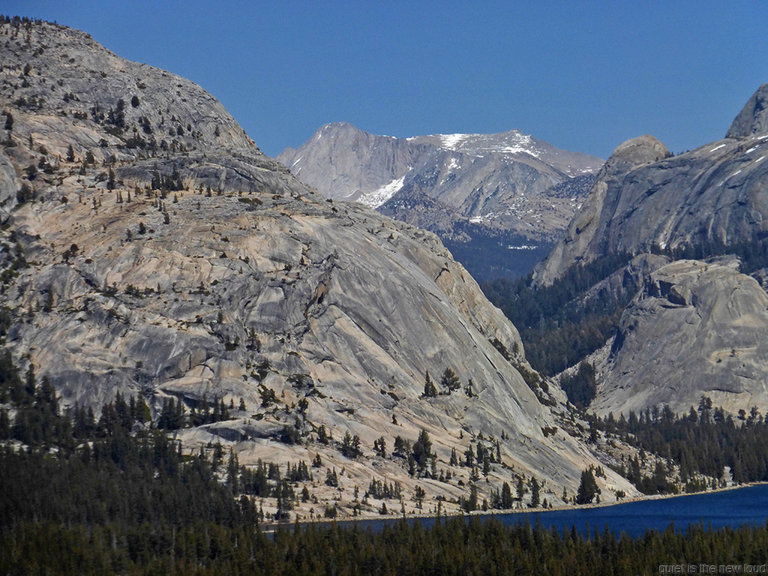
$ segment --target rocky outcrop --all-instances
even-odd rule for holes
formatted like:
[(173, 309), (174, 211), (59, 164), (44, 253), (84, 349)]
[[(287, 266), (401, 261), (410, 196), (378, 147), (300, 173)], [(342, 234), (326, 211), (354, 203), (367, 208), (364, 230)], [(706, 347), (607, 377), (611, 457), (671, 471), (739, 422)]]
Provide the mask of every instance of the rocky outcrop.
[(702, 396), (710, 397), (715, 405), (733, 413), (768, 404), (768, 393), (763, 385), (768, 375), (768, 296), (755, 279), (738, 272), (738, 260), (724, 260), (708, 262), (681, 260), (665, 265), (651, 273), (633, 301), (624, 313), (608, 359), (600, 368), (600, 383), (592, 409), (601, 414), (638, 412), (650, 407), (668, 406), (678, 414), (697, 406)]
[[(768, 182), (768, 150), (763, 108), (765, 87), (761, 87), (734, 121), (727, 138), (678, 156), (670, 156), (662, 144), (648, 135), (621, 145), (606, 163), (581, 210), (574, 216), (563, 239), (533, 274), (539, 288), (553, 283), (572, 267), (623, 254), (633, 257), (630, 264), (597, 283), (587, 294), (630, 289), (636, 295), (622, 315), (619, 329), (607, 348), (591, 357), (598, 367), (598, 394), (591, 408), (600, 413), (638, 411), (667, 404), (678, 413), (698, 404), (701, 396), (709, 396), (715, 404), (733, 412), (756, 405), (762, 410), (768, 403), (763, 384), (768, 368), (765, 363), (766, 298), (760, 270), (751, 277), (740, 273), (736, 262), (687, 260), (673, 261), (683, 254), (726, 254), (730, 251), (753, 256), (768, 232), (768, 204), (764, 193)], [(761, 265), (761, 258), (752, 258), (751, 266)]]
[[(26, 29), (0, 25), (0, 37), (14, 49), (2, 53), (3, 108), (15, 117), (0, 185), (8, 216), (3, 232), (2, 305), (9, 314), (5, 344), (15, 358), (55, 384), (65, 405), (100, 404), (120, 392), (144, 395), (156, 416), (167, 397), (179, 398), (189, 410), (215, 396), (236, 407), (242, 397), (246, 410), (233, 409), (232, 420), (183, 432), (189, 442), (228, 441), (246, 464), (260, 458), (287, 462), (321, 455), (327, 466), (349, 471), (346, 487), (367, 485), (372, 477), (414, 483), (398, 459), (373, 457), (371, 447), (378, 437), (415, 439), (422, 428), (431, 433), (438, 467), (447, 467), (452, 449), (462, 454), (470, 440), (497, 441), (505, 466), (496, 466), (487, 486), (494, 486), (512, 473), (548, 481), (548, 499), (556, 504), (564, 486), (574, 491), (582, 469), (596, 461), (586, 448), (554, 425), (543, 390), (527, 385), (517, 368), (527, 367), (517, 330), (485, 299), (474, 280), (457, 264), (435, 235), (392, 220), (362, 206), (326, 200), (291, 176), (285, 168), (261, 154), (218, 103), (199, 88), (168, 73), (119, 59), (80, 33), (42, 22)], [(335, 444), (318, 442), (321, 425), (338, 440), (347, 432), (360, 436), (366, 457), (354, 461), (341, 455)], [(422, 397), (427, 371), (437, 382), (446, 367), (456, 371), (463, 387), (431, 398)], [(423, 484), (429, 495), (457, 498), (462, 488), (434, 480)], [(127, 111), (140, 84), (150, 90), (120, 124), (116, 119), (121, 97)], [(156, 145), (139, 146), (130, 136), (142, 132), (143, 118), (150, 119)], [(97, 64), (107, 77), (90, 92), (82, 81)], [(610, 473), (605, 486), (632, 492), (627, 483)], [(78, 100), (53, 97), (80, 85)], [(456, 472), (468, 482), (469, 469)], [(20, 62), (33, 62), (27, 74)]]
[(764, 84), (754, 93), (734, 120), (726, 134), (726, 138), (743, 139), (768, 133), (768, 84)]
[(627, 141), (619, 146), (601, 169), (590, 193), (569, 224), (564, 236), (555, 246), (546, 260), (535, 269), (534, 280), (538, 285), (548, 285), (570, 267), (576, 264), (587, 262), (595, 258), (594, 253), (602, 254), (609, 250), (607, 243), (606, 230), (622, 201), (625, 175), (634, 169), (667, 157), (669, 153), (664, 145), (651, 136), (644, 136)]

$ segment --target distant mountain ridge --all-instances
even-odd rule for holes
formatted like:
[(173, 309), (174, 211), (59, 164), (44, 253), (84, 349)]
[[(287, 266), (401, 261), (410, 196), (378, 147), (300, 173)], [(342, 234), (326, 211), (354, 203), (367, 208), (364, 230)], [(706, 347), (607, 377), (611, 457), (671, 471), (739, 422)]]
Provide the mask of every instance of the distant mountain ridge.
[[(373, 135), (342, 122), (325, 125), (298, 149), (286, 149), (277, 158), (300, 179), (330, 198), (359, 202), (376, 208), (382, 213), (437, 233), (454, 250), (470, 249), (473, 241), (492, 238), (495, 259), (501, 261), (516, 257), (507, 246), (537, 245), (544, 250), (559, 237), (603, 162), (598, 158), (562, 150), (516, 130), (495, 134), (459, 134), (418, 136), (406, 138)], [(462, 261), (474, 275), (485, 276), (485, 270), (472, 269), (474, 257)], [(567, 194), (562, 193), (564, 183), (571, 183)]]

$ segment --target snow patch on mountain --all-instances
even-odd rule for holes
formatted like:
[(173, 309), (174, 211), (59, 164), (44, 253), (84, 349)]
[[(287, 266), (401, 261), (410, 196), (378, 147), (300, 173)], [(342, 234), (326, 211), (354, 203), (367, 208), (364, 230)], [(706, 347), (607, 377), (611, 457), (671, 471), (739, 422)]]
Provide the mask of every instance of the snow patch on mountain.
[(467, 134), (451, 134), (449, 135), (439, 135), (441, 142), (443, 147), (453, 151), (456, 151), (461, 143), (471, 136)]
[(375, 208), (383, 204), (402, 188), (405, 176), (393, 180), (389, 183), (371, 192), (366, 193), (360, 196), (357, 201), (362, 204)]
[(540, 154), (536, 150), (532, 148), (528, 148), (521, 146), (507, 146), (499, 149), (499, 151), (505, 153), (514, 154), (525, 153), (538, 158)]

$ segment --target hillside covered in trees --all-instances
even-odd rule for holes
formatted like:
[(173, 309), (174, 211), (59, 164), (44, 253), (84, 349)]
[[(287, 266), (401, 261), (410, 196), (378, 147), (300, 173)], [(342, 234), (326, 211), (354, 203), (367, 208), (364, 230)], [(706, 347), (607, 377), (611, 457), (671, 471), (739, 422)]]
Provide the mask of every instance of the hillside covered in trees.
[[(58, 397), (44, 378), (38, 382), (32, 370), (22, 376), (6, 355), (0, 358), (0, 464), (0, 573), (93, 574), (327, 574), (329, 570), (344, 573), (397, 574), (449, 574), (526, 572), (635, 574), (654, 571), (658, 565), (682, 563), (691, 558), (714, 558), (723, 563), (754, 563), (768, 544), (768, 528), (748, 528), (713, 532), (698, 528), (649, 532), (639, 539), (608, 533), (586, 536), (575, 531), (560, 533), (535, 526), (506, 527), (491, 518), (440, 517), (424, 527), (419, 521), (393, 521), (376, 530), (355, 525), (318, 524), (290, 527), (273, 523), (295, 500), (309, 496), (295, 492), (296, 483), (314, 473), (305, 465), (281, 467), (269, 462), (246, 468), (217, 444), (189, 452), (169, 432), (152, 425), (144, 400), (118, 398), (103, 407), (97, 420), (92, 411), (75, 408), (62, 415)], [(685, 464), (692, 479), (696, 470), (718, 473), (704, 466), (708, 462), (731, 463), (741, 479), (766, 477), (766, 425), (759, 413), (744, 414), (741, 427), (704, 401), (700, 407), (683, 420), (668, 414), (645, 414), (625, 420), (594, 420), (598, 434), (632, 437), (639, 445), (672, 458), (692, 459), (700, 465)], [(598, 491), (592, 469), (584, 471), (576, 502), (590, 503)], [(399, 497), (399, 486), (376, 482), (368, 490), (373, 497)], [(267, 518), (260, 504), (266, 497), (278, 500), (278, 513)], [(416, 455), (430, 452), (429, 439), (425, 432), (412, 447)], [(513, 501), (507, 485), (498, 496), (500, 505)], [(332, 508), (322, 515), (333, 518)]]

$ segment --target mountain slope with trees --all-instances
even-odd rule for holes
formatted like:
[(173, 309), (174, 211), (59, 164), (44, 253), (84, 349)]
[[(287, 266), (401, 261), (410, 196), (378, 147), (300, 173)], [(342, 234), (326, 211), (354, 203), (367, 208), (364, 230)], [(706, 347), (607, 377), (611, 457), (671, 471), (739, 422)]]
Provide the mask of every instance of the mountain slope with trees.
[[(144, 399), (156, 425), (176, 430), (188, 447), (220, 442), (236, 448), (242, 463), (257, 466), (258, 460), (317, 462), (328, 482), (317, 482), (318, 502), (337, 502), (341, 514), (353, 514), (359, 491), (375, 481), (400, 482), (405, 493), (423, 490), (427, 497), (406, 504), (409, 513), (426, 503), (459, 509), (475, 489), (478, 505), (506, 482), (537, 480), (547, 501), (558, 505), (563, 486), (575, 491), (582, 469), (596, 460), (587, 447), (557, 427), (548, 405), (555, 401), (530, 373), (517, 330), (483, 295), (476, 283), (432, 234), (392, 220), (358, 204), (338, 203), (319, 196), (261, 153), (214, 98), (190, 82), (162, 70), (122, 60), (80, 32), (50, 23), (5, 19), (1, 24), (0, 106), (6, 119), (0, 156), (3, 228), (0, 232), (1, 334), (16, 363), (48, 379), (66, 405), (100, 408), (117, 394)], [(449, 369), (456, 375), (429, 397), (422, 395), (428, 372), (438, 377)], [(415, 443), (424, 429), (433, 446), (426, 461), (403, 446)], [(471, 449), (473, 466), (451, 463), (452, 453), (463, 454)], [(604, 489), (632, 489), (616, 475), (606, 479)], [(379, 513), (371, 502), (362, 512)], [(305, 502), (304, 515), (318, 504)]]

